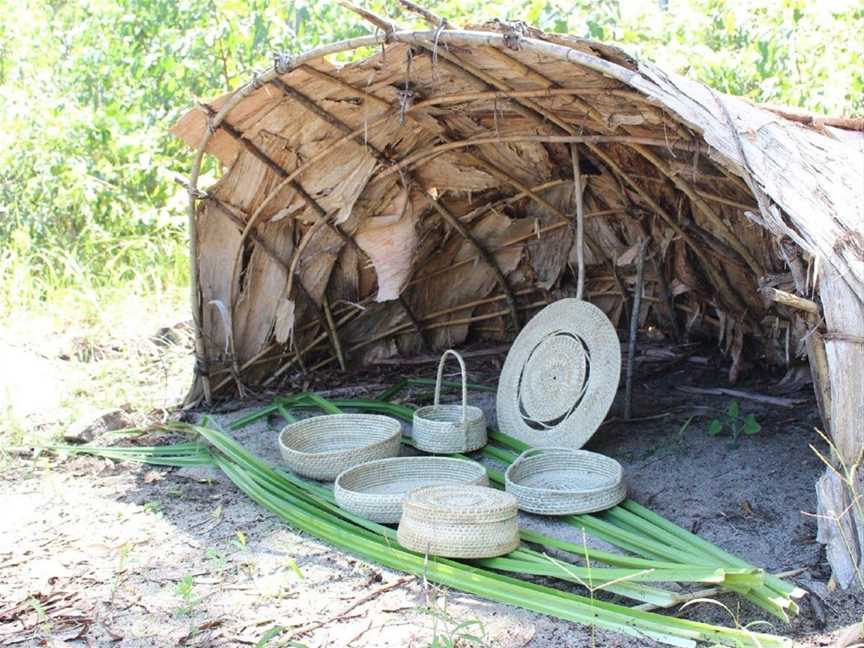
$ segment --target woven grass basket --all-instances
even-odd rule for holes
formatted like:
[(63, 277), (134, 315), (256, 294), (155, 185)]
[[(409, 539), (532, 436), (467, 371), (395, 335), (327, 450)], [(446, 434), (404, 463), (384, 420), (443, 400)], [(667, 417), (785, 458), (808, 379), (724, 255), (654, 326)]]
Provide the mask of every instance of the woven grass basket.
[(460, 484), (488, 485), (486, 469), (478, 463), (464, 459), (440, 457), (396, 457), (369, 462), (348, 469), (337, 477), (334, 488), (335, 499), (339, 506), (369, 520), (390, 524), (399, 522), (402, 512), (402, 500), (408, 493), (418, 488), (435, 485)]
[(626, 496), (626, 486), (621, 465), (613, 459), (594, 452), (557, 447), (527, 449), (505, 471), (505, 489), (515, 497), (521, 510), (544, 515), (563, 515), (595, 512), (610, 508), (621, 502)]
[(399, 544), (418, 553), (445, 557), (471, 559), (500, 556), (516, 549), (519, 544), (518, 513), (517, 502), (513, 496), (505, 492), (482, 486), (462, 485), (448, 485), (421, 488), (411, 492), (403, 501), (403, 511), (397, 534)]
[[(414, 412), (412, 436), (415, 447), (424, 451), (437, 454), (445, 454), (474, 451), (486, 445), (487, 438), (485, 414), (480, 408), (467, 405), (467, 379), (465, 363), (460, 354), (453, 350), (448, 350), (443, 353), (438, 367), (433, 405), (420, 408)], [(461, 368), (462, 392), (462, 404), (440, 404), (440, 392), (444, 365), (448, 355), (455, 356)]]
[(287, 425), (279, 434), (279, 446), (284, 461), (292, 471), (302, 476), (319, 480), (333, 480), (346, 469), (373, 460), (397, 456), (400, 450), (401, 434), (401, 425), (398, 420), (386, 416), (366, 414), (335, 414), (309, 418)]

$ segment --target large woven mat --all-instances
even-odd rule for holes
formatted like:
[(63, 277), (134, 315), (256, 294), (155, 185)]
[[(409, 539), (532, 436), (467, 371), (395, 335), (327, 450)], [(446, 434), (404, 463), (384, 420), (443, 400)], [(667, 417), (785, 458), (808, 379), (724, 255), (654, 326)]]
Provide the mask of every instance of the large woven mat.
[(516, 338), (508, 354), (499, 381), (497, 396), (497, 417), (500, 430), (533, 446), (555, 445), (579, 448), (592, 436), (606, 415), (613, 401), (620, 379), (621, 357), (619, 341), (614, 327), (602, 311), (588, 302), (575, 299), (564, 299), (547, 306), (529, 322)]

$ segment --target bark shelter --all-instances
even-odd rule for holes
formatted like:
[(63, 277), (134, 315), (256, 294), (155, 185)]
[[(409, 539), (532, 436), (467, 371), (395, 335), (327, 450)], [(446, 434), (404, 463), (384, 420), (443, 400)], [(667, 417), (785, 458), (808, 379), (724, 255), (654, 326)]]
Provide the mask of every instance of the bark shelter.
[[(535, 311), (562, 296), (575, 294), (576, 267), (585, 263), (585, 294), (623, 330), (640, 244), (648, 241), (640, 319), (673, 339), (712, 334), (731, 358), (731, 383), (753, 362), (786, 366), (803, 357), (809, 362), (822, 418), (832, 441), (831, 465), (818, 485), (819, 531), (840, 586), (860, 582), (864, 553), (864, 486), (860, 472), (864, 438), (864, 120), (815, 116), (751, 103), (637, 60), (608, 45), (497, 21), (460, 30), (430, 14), (431, 30), (414, 33), (353, 6), (377, 33), (320, 47), (291, 59), (282, 56), (245, 86), (192, 109), (171, 130), (197, 150), (189, 185), (193, 313), (196, 325), (196, 376), (188, 403), (277, 384), (292, 372), (334, 366), (346, 369), (383, 358), (458, 345), (466, 340), (507, 341)], [(221, 162), (222, 176), (204, 191), (198, 186), (205, 153)], [(369, 57), (340, 67), (328, 61), (332, 53), (366, 51)]]

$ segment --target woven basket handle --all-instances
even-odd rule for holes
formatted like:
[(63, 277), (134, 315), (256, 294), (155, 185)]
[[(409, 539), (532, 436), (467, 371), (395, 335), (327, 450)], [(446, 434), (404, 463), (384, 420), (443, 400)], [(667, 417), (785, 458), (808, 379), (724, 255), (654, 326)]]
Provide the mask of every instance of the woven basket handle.
[(442, 354), (438, 367), (434, 397), (434, 405), (438, 407), (440, 400), (440, 393), (444, 366), (448, 355), (453, 355), (459, 363), (461, 371), (462, 385), (462, 420), (463, 426), (467, 424), (467, 376), (466, 367), (463, 359), (459, 353), (452, 349), (448, 349)]
[(510, 466), (515, 466), (524, 460), (534, 456), (538, 456), (543, 454), (548, 451), (563, 451), (572, 452), (573, 448), (554, 446), (545, 446), (541, 447), (535, 447), (529, 448), (522, 452), (513, 462)]

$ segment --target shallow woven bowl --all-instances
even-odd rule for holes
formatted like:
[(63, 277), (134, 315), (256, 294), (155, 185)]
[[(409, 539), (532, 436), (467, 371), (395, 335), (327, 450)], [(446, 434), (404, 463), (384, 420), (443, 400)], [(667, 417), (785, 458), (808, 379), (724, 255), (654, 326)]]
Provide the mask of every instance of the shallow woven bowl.
[(505, 473), (505, 489), (515, 497), (521, 510), (544, 515), (563, 515), (595, 512), (610, 508), (621, 502), (626, 496), (626, 485), (623, 479), (623, 469), (618, 462), (604, 455), (588, 451), (554, 447), (528, 449), (510, 465)]
[(488, 484), (486, 469), (478, 463), (469, 460), (443, 457), (397, 457), (373, 461), (350, 468), (337, 477), (334, 488), (335, 499), (339, 506), (366, 519), (381, 523), (398, 523), (402, 513), (402, 502), (407, 493), (421, 487), (456, 483), (484, 485)]
[(473, 559), (499, 556), (515, 550), (519, 546), (518, 511), (516, 499), (510, 494), (483, 486), (465, 485), (448, 485), (422, 488), (412, 491), (403, 501), (403, 510), (397, 533), (397, 541), (404, 547), (419, 553), (444, 557)]
[(333, 480), (344, 470), (369, 461), (397, 456), (400, 448), (401, 426), (398, 420), (386, 416), (366, 414), (335, 414), (313, 417), (287, 425), (279, 434), (279, 446), (284, 461), (292, 471), (302, 476), (319, 480)]

